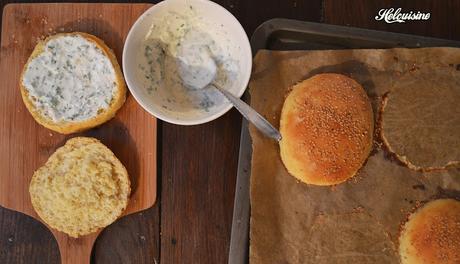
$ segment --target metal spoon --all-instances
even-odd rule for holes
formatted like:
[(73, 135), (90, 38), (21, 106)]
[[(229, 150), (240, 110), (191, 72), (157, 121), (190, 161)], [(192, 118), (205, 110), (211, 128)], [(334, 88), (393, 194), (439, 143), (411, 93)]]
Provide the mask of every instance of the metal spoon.
[(200, 54), (201, 59), (200, 61), (200, 65), (193, 65), (179, 61), (179, 73), (184, 85), (192, 89), (202, 89), (210, 87), (214, 88), (227, 98), (240, 113), (260, 131), (267, 136), (278, 141), (282, 139), (280, 132), (275, 128), (263, 117), (256, 111), (243, 101), (218, 85), (215, 81), (215, 77), (217, 72), (217, 68), (214, 60), (212, 57), (205, 54)]
[(215, 82), (208, 85), (213, 87), (225, 96), (235, 107), (245, 118), (261, 131), (265, 135), (278, 141), (282, 139), (280, 132), (274, 127), (262, 116), (256, 111), (242, 100), (236, 97), (227, 91), (218, 86)]

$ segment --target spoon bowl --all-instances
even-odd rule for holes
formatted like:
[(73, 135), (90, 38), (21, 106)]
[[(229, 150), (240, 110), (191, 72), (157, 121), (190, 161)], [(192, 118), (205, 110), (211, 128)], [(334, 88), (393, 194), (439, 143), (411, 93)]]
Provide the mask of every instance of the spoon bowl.
[(281, 141), (281, 133), (275, 128), (262, 116), (255, 110), (239, 98), (233, 95), (221, 87), (215, 82), (216, 72), (216, 63), (210, 56), (208, 60), (202, 60), (203, 65), (197, 65), (185, 64), (181, 65), (180, 77), (187, 88), (194, 89), (202, 89), (211, 87), (218, 91), (230, 101), (233, 105), (242, 115), (265, 135), (277, 141)]
[[(183, 54), (179, 53), (177, 58), (178, 70), (179, 75), (183, 83), (187, 88), (195, 90), (203, 89), (213, 82), (216, 77), (217, 71), (217, 66), (215, 61), (212, 57), (208, 50), (203, 52), (193, 53), (185, 53)], [(194, 56), (194, 58), (189, 58), (190, 56)]]

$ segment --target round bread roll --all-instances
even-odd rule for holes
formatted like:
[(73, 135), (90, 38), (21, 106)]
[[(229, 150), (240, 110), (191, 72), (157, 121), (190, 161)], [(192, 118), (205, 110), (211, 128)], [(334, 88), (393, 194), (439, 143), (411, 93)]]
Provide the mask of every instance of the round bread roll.
[(452, 199), (440, 199), (428, 203), (414, 213), (410, 215), (408, 221), (404, 226), (399, 239), (400, 244), (399, 249), (402, 264), (430, 264), (434, 263), (451, 264), (456, 264), (460, 263), (460, 202)]
[(42, 220), (52, 227), (73, 237), (89, 234), (109, 225), (119, 217), (127, 206), (130, 193), (130, 181), (126, 169), (110, 150), (95, 138), (77, 137), (69, 140), (53, 154), (49, 158), (45, 165), (38, 169), (34, 174), (31, 181), (29, 190), (33, 207)]
[(90, 34), (78, 32), (72, 33), (62, 33), (51, 36), (37, 44), (24, 67), (20, 80), (20, 89), (23, 100), (28, 110), (39, 124), (54, 131), (64, 134), (68, 134), (85, 130), (99, 125), (111, 119), (121, 107), (125, 101), (126, 95), (126, 86), (120, 68), (113, 52), (105, 44), (102, 40)]
[(280, 152), (282, 160), (289, 173), (304, 183), (318, 185), (333, 185), (341, 183), (354, 176), (368, 156), (372, 147), (373, 127), (374, 127), (372, 107), (365, 91), (356, 81), (343, 75), (329, 73), (316, 75), (294, 86), (292, 91), (285, 100), (281, 113), (280, 130), (282, 137), (280, 144)]

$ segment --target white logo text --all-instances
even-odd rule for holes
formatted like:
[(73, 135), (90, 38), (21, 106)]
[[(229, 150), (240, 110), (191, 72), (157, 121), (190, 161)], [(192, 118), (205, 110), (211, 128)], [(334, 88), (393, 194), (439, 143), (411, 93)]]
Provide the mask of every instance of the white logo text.
[(430, 13), (424, 13), (419, 11), (401, 12), (402, 8), (386, 8), (379, 11), (377, 16), (375, 16), (375, 20), (379, 21), (383, 20), (387, 23), (404, 23), (408, 20), (428, 20), (430, 17)]

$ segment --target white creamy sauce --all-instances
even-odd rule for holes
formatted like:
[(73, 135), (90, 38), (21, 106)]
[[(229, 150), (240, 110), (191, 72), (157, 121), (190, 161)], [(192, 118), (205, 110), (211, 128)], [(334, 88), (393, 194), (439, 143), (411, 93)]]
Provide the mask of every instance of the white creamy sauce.
[(235, 45), (228, 37), (223, 25), (208, 24), (202, 17), (196, 15), (191, 7), (188, 13), (169, 13), (162, 18), (154, 21), (140, 51), (138, 56), (140, 72), (140, 76), (144, 81), (147, 93), (158, 98), (163, 98), (162, 107), (166, 110), (170, 110), (186, 112), (192, 109), (208, 112), (210, 107), (221, 104), (226, 100), (216, 89), (201, 89), (203, 85), (213, 81), (225, 89), (232, 85), (232, 81), (237, 80), (239, 68), (239, 62), (233, 59), (231, 53)]
[(117, 82), (115, 72), (112, 64), (108, 57), (92, 42), (79, 35), (70, 35), (56, 38), (47, 42), (42, 53), (30, 62), (23, 77), (23, 84), (36, 108), (40, 109), (43, 113), (54, 121), (80, 121), (89, 119), (97, 115), (99, 111), (108, 108), (116, 91)]

